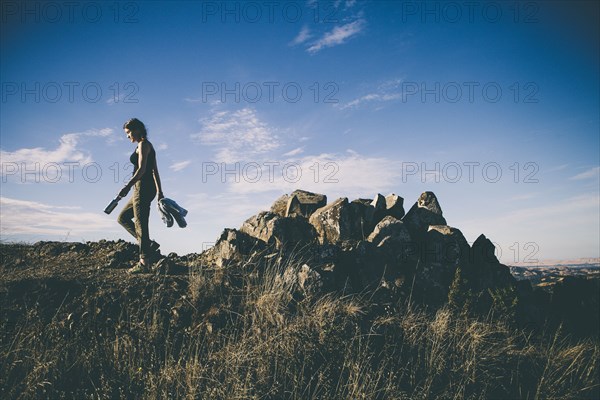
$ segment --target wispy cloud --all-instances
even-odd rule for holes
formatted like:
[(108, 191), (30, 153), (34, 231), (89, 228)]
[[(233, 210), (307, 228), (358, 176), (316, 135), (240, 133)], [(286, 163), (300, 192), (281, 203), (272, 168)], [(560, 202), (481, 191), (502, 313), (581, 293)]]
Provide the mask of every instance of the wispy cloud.
[(202, 144), (216, 147), (215, 161), (222, 162), (233, 162), (259, 159), (269, 152), (281, 146), (279, 140), (273, 129), (266, 123), (260, 120), (254, 109), (245, 108), (234, 112), (226, 111), (213, 112), (211, 116), (200, 120), (202, 127), (201, 132), (191, 135), (191, 139), (198, 141)]
[(342, 3), (344, 4), (344, 8), (349, 8), (353, 7), (356, 3), (356, 0), (345, 0), (347, 1), (339, 0), (335, 0), (333, 4), (334, 8), (339, 8)]
[(126, 93), (122, 93), (117, 96), (113, 96), (108, 98), (105, 103), (111, 106), (118, 103), (123, 101), (128, 94)]
[(304, 149), (303, 147), (299, 147), (292, 150), (283, 154), (283, 156), (288, 157), (294, 156), (299, 154), (303, 153)]
[(84, 132), (63, 134), (59, 139), (59, 145), (54, 149), (48, 149), (40, 147), (32, 148), (23, 148), (12, 151), (0, 150), (0, 157), (3, 167), (1, 173), (4, 182), (7, 178), (7, 175), (14, 175), (14, 169), (29, 171), (42, 171), (45, 166), (52, 165), (62, 169), (68, 168), (68, 163), (72, 163), (87, 164), (93, 161), (91, 154), (83, 150), (78, 147), (82, 138), (89, 137), (100, 137), (107, 138), (110, 142), (113, 134), (113, 129), (109, 128), (95, 130), (89, 130)]
[(347, 103), (339, 106), (340, 109), (344, 109), (356, 107), (368, 102), (383, 102), (395, 100), (401, 98), (401, 93), (389, 94), (370, 93), (366, 95), (362, 96)]
[(96, 233), (100, 231), (115, 230), (114, 220), (96, 212), (77, 212), (81, 207), (56, 206), (34, 201), (22, 200), (4, 197), (0, 197), (0, 217), (2, 221), (2, 237), (22, 234), (35, 235), (41, 235), (62, 236), (69, 233), (77, 235), (91, 233)]
[(508, 201), (523, 201), (530, 200), (536, 197), (537, 195), (534, 193), (528, 193), (524, 194), (516, 195), (514, 196), (509, 198)]
[(191, 160), (187, 160), (179, 162), (173, 164), (169, 166), (170, 169), (176, 172), (183, 170), (185, 168), (191, 164)]
[(312, 43), (307, 49), (310, 54), (314, 54), (325, 48), (333, 47), (344, 43), (351, 38), (356, 36), (364, 30), (366, 23), (364, 19), (358, 19), (358, 20), (339, 26), (334, 27), (332, 30), (326, 33), (319, 39)]
[(346, 103), (334, 106), (342, 110), (350, 108), (357, 108), (369, 103), (378, 103), (391, 101), (399, 99), (402, 97), (402, 93), (399, 88), (404, 79), (397, 78), (386, 81), (377, 86), (372, 92), (356, 98)]
[(600, 176), (600, 167), (594, 167), (574, 176), (569, 179), (574, 180), (581, 180), (594, 179), (598, 179)]
[(209, 100), (205, 98), (193, 97), (186, 97), (183, 99), (185, 102), (192, 103), (206, 103), (212, 106), (216, 106), (222, 104), (222, 101), (219, 99), (213, 99)]
[(262, 179), (256, 181), (252, 179), (242, 179), (237, 182), (230, 182), (230, 191), (236, 193), (257, 193), (270, 192), (285, 193), (300, 188), (340, 196), (371, 196), (383, 190), (390, 190), (396, 184), (401, 173), (401, 163), (382, 157), (372, 157), (360, 154), (352, 150), (347, 150), (344, 154), (330, 154), (308, 155), (299, 159), (280, 160), (272, 171), (268, 173), (263, 170)]
[(544, 173), (549, 173), (559, 171), (566, 169), (569, 165), (570, 164), (562, 164), (557, 166), (549, 168), (550, 169), (545, 169)]
[(309, 30), (308, 26), (304, 25), (298, 34), (290, 43), (291, 46), (293, 46), (301, 44), (305, 42), (312, 37), (312, 35)]

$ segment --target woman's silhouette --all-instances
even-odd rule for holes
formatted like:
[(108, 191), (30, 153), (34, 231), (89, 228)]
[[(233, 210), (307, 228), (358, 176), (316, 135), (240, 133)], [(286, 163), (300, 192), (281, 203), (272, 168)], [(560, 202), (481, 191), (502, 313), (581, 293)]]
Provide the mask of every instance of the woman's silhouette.
[(132, 178), (118, 194), (121, 198), (126, 197), (132, 187), (134, 188), (133, 196), (127, 203), (118, 217), (118, 221), (130, 234), (136, 238), (139, 244), (139, 263), (127, 271), (131, 273), (144, 273), (150, 271), (150, 265), (158, 251), (160, 244), (150, 240), (148, 224), (150, 211), (150, 206), (153, 199), (158, 193), (158, 200), (164, 197), (156, 161), (156, 154), (153, 146), (147, 139), (147, 133), (145, 125), (136, 118), (132, 118), (122, 126), (129, 140), (133, 143), (137, 143), (137, 148), (130, 157), (134, 170)]

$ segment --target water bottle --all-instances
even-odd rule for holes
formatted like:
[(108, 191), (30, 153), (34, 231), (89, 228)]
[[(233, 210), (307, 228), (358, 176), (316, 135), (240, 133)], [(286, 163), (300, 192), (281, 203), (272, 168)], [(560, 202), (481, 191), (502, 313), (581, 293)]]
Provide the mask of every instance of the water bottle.
[(104, 209), (104, 211), (106, 214), (110, 214), (118, 204), (118, 203), (121, 198), (122, 197), (117, 196), (116, 198), (112, 200), (108, 206)]

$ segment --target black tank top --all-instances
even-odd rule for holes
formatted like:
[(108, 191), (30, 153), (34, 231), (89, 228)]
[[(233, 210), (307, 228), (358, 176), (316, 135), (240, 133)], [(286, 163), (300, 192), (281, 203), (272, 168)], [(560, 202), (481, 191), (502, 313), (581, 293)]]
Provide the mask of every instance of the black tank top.
[[(156, 167), (156, 154), (154, 149), (151, 143), (148, 140), (147, 142), (150, 146), (150, 150), (146, 164), (146, 169), (140, 181), (139, 181), (143, 189), (150, 189), (155, 188), (155, 185), (153, 175), (153, 171)], [(133, 176), (138, 169), (139, 157), (138, 153), (134, 149), (134, 151), (130, 157), (130, 160), (133, 165)]]

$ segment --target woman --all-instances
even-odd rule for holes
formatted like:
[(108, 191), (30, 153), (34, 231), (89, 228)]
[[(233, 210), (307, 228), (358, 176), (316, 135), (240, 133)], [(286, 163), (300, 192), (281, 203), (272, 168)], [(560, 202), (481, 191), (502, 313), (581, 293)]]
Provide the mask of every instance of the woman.
[(133, 143), (137, 143), (137, 148), (130, 157), (134, 170), (132, 178), (118, 194), (120, 198), (126, 197), (132, 187), (134, 188), (133, 196), (127, 203), (118, 218), (118, 222), (133, 236), (138, 240), (140, 257), (138, 264), (127, 271), (130, 273), (143, 273), (150, 272), (150, 264), (154, 255), (158, 253), (159, 244), (149, 239), (149, 232), (148, 225), (151, 203), (158, 192), (158, 200), (164, 197), (162, 191), (159, 173), (157, 167), (155, 150), (152, 145), (147, 139), (147, 133), (145, 125), (136, 118), (132, 118), (122, 126), (129, 140)]

